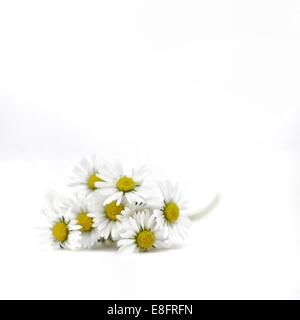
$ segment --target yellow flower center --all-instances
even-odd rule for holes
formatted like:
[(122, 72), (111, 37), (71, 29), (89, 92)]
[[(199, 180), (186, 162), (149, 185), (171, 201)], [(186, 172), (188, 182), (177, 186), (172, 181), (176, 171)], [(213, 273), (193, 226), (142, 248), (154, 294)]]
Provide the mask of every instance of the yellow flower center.
[(104, 212), (106, 216), (109, 220), (116, 221), (117, 219), (117, 217), (124, 209), (125, 208), (124, 205), (120, 204), (121, 205), (117, 205), (116, 201), (114, 201), (108, 204), (104, 207)]
[(63, 242), (67, 240), (69, 231), (66, 223), (62, 221), (60, 221), (55, 224), (52, 229), (52, 234), (55, 240), (59, 242)]
[(180, 212), (179, 208), (176, 203), (169, 203), (165, 205), (163, 212), (166, 219), (169, 223), (174, 223), (178, 220)]
[(95, 173), (91, 175), (88, 179), (87, 184), (89, 189), (93, 191), (96, 189), (95, 183), (98, 182), (105, 181), (99, 177), (98, 177)]
[(124, 192), (128, 192), (133, 191), (136, 186), (136, 184), (134, 180), (133, 179), (126, 176), (122, 176), (117, 182), (116, 186), (118, 190)]
[(84, 212), (77, 215), (77, 222), (81, 227), (81, 231), (84, 232), (88, 232), (92, 230), (93, 226), (93, 219), (86, 214), (88, 213), (84, 213)]
[(149, 230), (143, 230), (139, 232), (136, 238), (136, 243), (138, 247), (142, 250), (148, 250), (153, 247), (153, 246), (155, 242), (155, 236), (153, 232)]

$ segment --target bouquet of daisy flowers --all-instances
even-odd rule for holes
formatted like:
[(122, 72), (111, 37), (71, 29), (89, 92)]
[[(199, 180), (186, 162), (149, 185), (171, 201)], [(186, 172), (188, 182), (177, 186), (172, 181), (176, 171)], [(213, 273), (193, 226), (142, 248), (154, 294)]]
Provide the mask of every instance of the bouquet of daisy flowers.
[(130, 253), (147, 251), (156, 248), (168, 248), (185, 240), (190, 223), (190, 219), (185, 212), (187, 208), (183, 201), (177, 185), (167, 181), (152, 185), (147, 182), (148, 171), (143, 167), (126, 173), (119, 161), (112, 165), (99, 163), (94, 155), (89, 159), (84, 159), (73, 169), (70, 186), (73, 192), (70, 197), (54, 197), (48, 209), (43, 211), (48, 219), (47, 236), (55, 247), (60, 248), (77, 249), (81, 248), (88, 249), (110, 242), (116, 243), (119, 252)]

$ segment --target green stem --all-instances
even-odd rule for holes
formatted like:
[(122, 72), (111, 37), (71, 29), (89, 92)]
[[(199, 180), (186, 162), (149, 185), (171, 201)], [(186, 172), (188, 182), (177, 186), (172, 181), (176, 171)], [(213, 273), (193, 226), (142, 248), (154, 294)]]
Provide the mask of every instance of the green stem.
[(190, 219), (193, 221), (194, 221), (198, 220), (202, 218), (208, 214), (215, 209), (220, 202), (221, 198), (221, 194), (220, 193), (216, 193), (216, 194), (212, 201), (204, 208), (199, 211), (189, 214)]

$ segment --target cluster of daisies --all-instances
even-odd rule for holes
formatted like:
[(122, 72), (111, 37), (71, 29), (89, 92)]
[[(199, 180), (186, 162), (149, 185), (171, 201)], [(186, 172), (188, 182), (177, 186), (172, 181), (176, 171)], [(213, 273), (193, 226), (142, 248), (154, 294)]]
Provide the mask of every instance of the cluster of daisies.
[(119, 252), (124, 252), (128, 253), (148, 251), (154, 248), (166, 248), (183, 241), (186, 236), (190, 221), (185, 214), (186, 206), (182, 200), (177, 186), (168, 181), (152, 184), (147, 182), (148, 171), (143, 167), (126, 173), (120, 163), (108, 164), (101, 164), (94, 156), (89, 159), (84, 159), (73, 169), (70, 185), (71, 190), (70, 197), (57, 197), (44, 212), (48, 219), (47, 236), (55, 247), (73, 249), (84, 248), (88, 249), (103, 245), (107, 242), (113, 242), (119, 248)]

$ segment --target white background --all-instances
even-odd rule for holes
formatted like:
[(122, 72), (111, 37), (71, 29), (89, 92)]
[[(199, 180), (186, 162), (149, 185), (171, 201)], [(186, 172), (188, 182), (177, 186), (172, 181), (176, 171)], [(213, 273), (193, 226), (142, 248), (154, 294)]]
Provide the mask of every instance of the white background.
[[(168, 1), (164, 0), (142, 1), (10, 1), (0, 1), (0, 274), (0, 298), (96, 298), (100, 299), (165, 298), (171, 299), (230, 298), (300, 298), (300, 237), (299, 198), (300, 176), (299, 166), (300, 84), (300, 5), (297, 0), (267, 1)], [(62, 189), (72, 167), (81, 157), (95, 152), (108, 159), (119, 157), (127, 165), (134, 166), (144, 163), (151, 167), (157, 177), (179, 181), (192, 210), (203, 209), (217, 191), (221, 193), (221, 200), (217, 208), (193, 225), (188, 241), (183, 247), (172, 250), (129, 256), (121, 256), (110, 250), (77, 252), (55, 251), (41, 243), (37, 229), (41, 222), (40, 212), (45, 203), (45, 196), (50, 188)]]

